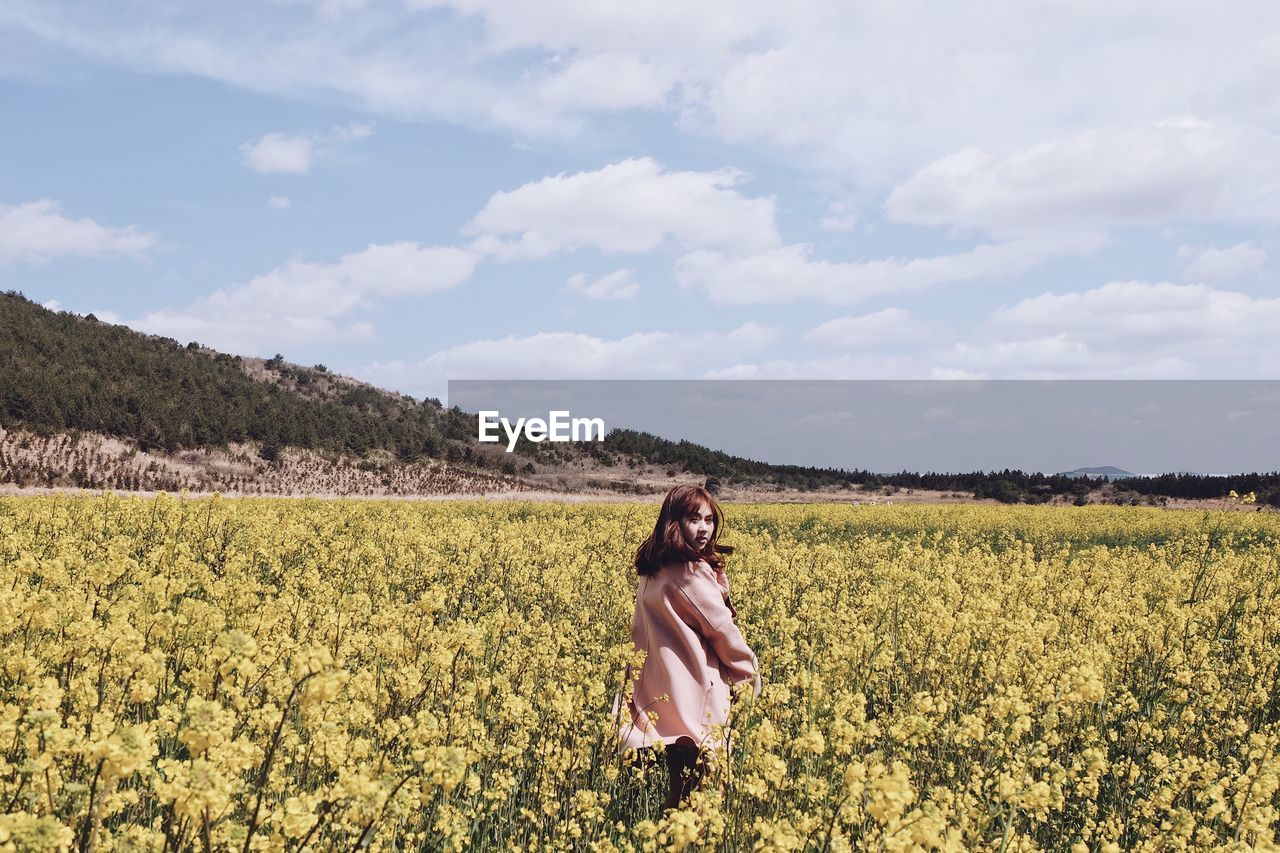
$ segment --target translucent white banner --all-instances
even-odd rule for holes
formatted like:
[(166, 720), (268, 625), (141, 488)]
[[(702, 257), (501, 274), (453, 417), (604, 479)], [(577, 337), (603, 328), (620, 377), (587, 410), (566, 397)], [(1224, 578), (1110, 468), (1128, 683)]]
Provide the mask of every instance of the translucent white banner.
[(695, 443), (756, 461), (879, 472), (966, 472), (1011, 469), (1049, 474), (1107, 465), (1138, 476), (1182, 472), (1219, 475), (1280, 470), (1280, 380), (1166, 380), (1162, 381), (1028, 380), (954, 381), (906, 380), (450, 380), (447, 403), (469, 413), (495, 412), (513, 425), (521, 418), (548, 421), (559, 411), (574, 419), (602, 419), (607, 431), (622, 428)]

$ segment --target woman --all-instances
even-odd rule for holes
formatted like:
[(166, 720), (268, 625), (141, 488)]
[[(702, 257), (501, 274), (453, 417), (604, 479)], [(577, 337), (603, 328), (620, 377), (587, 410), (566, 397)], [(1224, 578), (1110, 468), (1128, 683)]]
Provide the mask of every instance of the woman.
[(663, 742), (670, 776), (665, 809), (676, 807), (700, 782), (705, 770), (700, 751), (724, 748), (729, 720), (731, 684), (750, 683), (753, 697), (761, 691), (757, 660), (733, 620), (735, 613), (728, 604), (728, 582), (720, 552), (729, 550), (716, 545), (724, 520), (716, 499), (705, 489), (691, 484), (673, 487), (666, 496), (653, 531), (637, 551), (635, 565), (639, 578), (632, 623), (632, 644), (647, 655), (634, 681), (631, 696), (614, 699), (620, 750), (646, 750)]

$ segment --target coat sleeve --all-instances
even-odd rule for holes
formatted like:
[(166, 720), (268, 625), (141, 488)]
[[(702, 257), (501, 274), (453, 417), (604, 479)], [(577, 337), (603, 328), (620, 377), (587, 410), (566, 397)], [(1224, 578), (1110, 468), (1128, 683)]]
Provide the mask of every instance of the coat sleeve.
[(724, 602), (730, 612), (731, 617), (736, 617), (737, 613), (736, 607), (731, 603), (729, 585), (727, 575), (722, 567), (715, 569), (715, 575), (716, 581), (722, 592)]
[(732, 683), (753, 679), (758, 671), (757, 659), (733, 621), (732, 614), (722, 597), (722, 591), (713, 574), (696, 569), (678, 587), (676, 605), (692, 618), (692, 623), (702, 636), (708, 641)]

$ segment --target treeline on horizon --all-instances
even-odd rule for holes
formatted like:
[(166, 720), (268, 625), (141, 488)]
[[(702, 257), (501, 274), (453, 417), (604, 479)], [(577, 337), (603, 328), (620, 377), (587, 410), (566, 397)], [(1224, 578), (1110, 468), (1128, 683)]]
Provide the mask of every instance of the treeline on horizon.
[[(988, 472), (879, 474), (866, 470), (769, 464), (742, 458), (686, 441), (673, 442), (648, 433), (616, 428), (608, 436), (600, 453), (613, 452), (655, 464), (680, 467), (733, 482), (762, 482), (769, 480), (804, 490), (857, 485), (867, 489), (890, 488), (972, 493), (977, 498), (991, 498), (1008, 503), (1041, 503), (1064, 494), (1083, 500), (1084, 496), (1108, 483), (1107, 478), (1026, 472), (1015, 469)], [(1265, 474), (1247, 473), (1234, 476), (1215, 476), (1184, 473), (1110, 480), (1116, 490), (1144, 496), (1191, 499), (1219, 499), (1233, 489), (1242, 495), (1254, 491), (1260, 504), (1280, 505), (1280, 471)]]
[[(285, 446), (361, 456), (384, 450), (403, 463), (434, 458), (503, 470), (507, 474), (535, 472), (534, 462), (555, 465), (584, 455), (604, 464), (638, 466), (643, 463), (741, 485), (768, 485), (805, 490), (854, 487), (966, 492), (1007, 502), (1042, 502), (1067, 493), (1080, 499), (1106, 482), (1101, 478), (1077, 478), (1012, 470), (959, 474), (917, 473), (879, 474), (868, 471), (771, 464), (735, 456), (687, 441), (673, 441), (635, 430), (613, 429), (604, 442), (557, 446), (520, 441), (511, 457), (478, 453), (476, 417), (431, 398), (422, 401), (333, 377), (322, 364), (307, 368), (288, 364), (278, 355), (264, 364), (278, 382), (258, 381), (246, 373), (242, 358), (115, 325), (45, 308), (15, 291), (0, 293), (0, 426), (25, 428), (41, 434), (78, 430), (134, 440), (144, 450), (174, 451), (252, 441), (259, 444), (262, 457), (270, 461)], [(1220, 498), (1230, 490), (1257, 493), (1259, 503), (1280, 504), (1280, 472), (1223, 477), (1182, 474), (1114, 480), (1114, 485), (1135, 494), (1176, 498)]]

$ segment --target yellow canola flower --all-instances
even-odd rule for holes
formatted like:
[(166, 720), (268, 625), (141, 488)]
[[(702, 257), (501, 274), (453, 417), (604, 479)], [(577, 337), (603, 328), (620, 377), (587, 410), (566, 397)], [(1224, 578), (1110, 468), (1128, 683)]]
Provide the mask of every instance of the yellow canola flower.
[[(630, 622), (637, 583), (630, 557), (653, 523), (654, 504), (242, 500), (51, 495), (0, 498), (0, 796), (0, 850), (121, 849), (398, 849), (626, 850), (695, 849), (1101, 849), (1122, 839), (1136, 848), (1271, 848), (1280, 819), (1280, 733), (1267, 688), (1280, 632), (1279, 519), (1272, 513), (1201, 513), (1130, 507), (725, 504), (736, 625), (757, 654), (766, 688), (753, 703), (733, 704), (729, 748), (715, 758), (689, 807), (661, 816), (667, 766), (616, 754), (610, 710), (645, 655), (630, 648)], [(657, 719), (677, 706), (659, 696), (645, 711)]]

